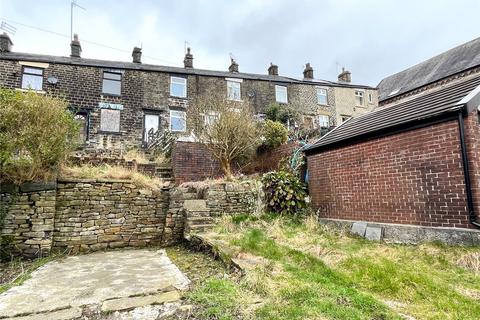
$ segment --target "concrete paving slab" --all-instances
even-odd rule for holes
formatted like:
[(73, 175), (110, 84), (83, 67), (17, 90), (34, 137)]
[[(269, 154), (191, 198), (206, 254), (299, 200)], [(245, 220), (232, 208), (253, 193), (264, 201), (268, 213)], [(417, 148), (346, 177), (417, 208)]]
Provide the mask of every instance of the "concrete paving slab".
[(375, 241), (381, 241), (382, 239), (382, 228), (380, 227), (367, 227), (366, 230), (365, 234), (365, 238), (368, 240)]
[(150, 305), (154, 305), (161, 304), (167, 302), (172, 302), (176, 301), (180, 299), (180, 294), (176, 291), (171, 291), (152, 295), (133, 297), (122, 298), (109, 300), (103, 302), (101, 309), (102, 312), (109, 312), (127, 310)]
[(79, 319), (82, 315), (82, 309), (78, 307), (70, 308), (62, 310), (40, 314), (34, 314), (12, 318), (9, 318), (5, 320), (64, 320)]
[(352, 224), (351, 233), (357, 235), (358, 235), (364, 238), (367, 227), (367, 223), (365, 222), (355, 222)]
[(188, 288), (190, 281), (171, 261), (167, 256), (164, 250), (123, 250), (121, 251), (101, 252), (85, 255), (73, 256), (46, 264), (33, 272), (30, 279), (20, 286), (14, 287), (0, 295), (0, 319), (24, 315), (49, 312), (92, 304), (99, 304), (108, 299), (154, 294), (173, 288), (184, 290)]

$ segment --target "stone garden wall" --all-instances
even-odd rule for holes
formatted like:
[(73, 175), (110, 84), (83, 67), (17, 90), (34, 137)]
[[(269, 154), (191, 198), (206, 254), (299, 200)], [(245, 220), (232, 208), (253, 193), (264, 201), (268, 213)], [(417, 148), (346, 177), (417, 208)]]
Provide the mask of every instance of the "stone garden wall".
[(57, 196), (53, 246), (62, 249), (68, 248), (77, 251), (82, 251), (131, 246), (145, 246), (151, 244), (160, 244), (164, 241), (171, 241), (174, 236), (173, 232), (165, 232), (169, 197), (169, 189), (163, 189), (154, 191), (146, 189), (141, 189), (129, 181), (74, 180), (70, 181), (59, 181), (57, 187)]
[(6, 258), (11, 254), (14, 255), (20, 253), (28, 257), (35, 257), (48, 255), (52, 246), (52, 239), (54, 227), (54, 221), (56, 197), (56, 183), (28, 183), (20, 186), (6, 185), (0, 185), (0, 227), (3, 226), (0, 231), (2, 245), (0, 249), (0, 255)]
[(120, 180), (60, 180), (55, 183), (36, 183), (24, 184), (19, 187), (0, 185), (1, 191), (0, 231), (3, 255), (22, 255), (30, 258), (48, 255), (51, 250), (71, 252), (90, 251), (121, 247), (141, 247), (151, 245), (170, 245), (183, 239), (185, 228), (188, 232), (198, 226), (211, 225), (214, 218), (224, 214), (247, 213), (255, 211), (259, 200), (258, 186), (251, 182), (229, 183), (206, 183), (186, 184), (172, 189), (166, 185), (164, 189), (154, 190), (139, 188), (130, 181)]

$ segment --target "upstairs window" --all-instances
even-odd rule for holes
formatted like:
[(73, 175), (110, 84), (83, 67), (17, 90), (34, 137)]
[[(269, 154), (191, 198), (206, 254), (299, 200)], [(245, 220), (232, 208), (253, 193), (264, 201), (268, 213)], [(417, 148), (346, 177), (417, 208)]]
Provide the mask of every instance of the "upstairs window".
[(373, 103), (373, 97), (372, 93), (369, 93), (368, 96), (369, 103)]
[(319, 115), (318, 118), (319, 127), (322, 128), (328, 128), (329, 126), (329, 116), (327, 115)]
[(187, 94), (186, 86), (187, 82), (187, 78), (177, 77), (173, 77), (173, 75), (170, 79), (170, 96), (184, 98), (186, 98)]
[(241, 86), (240, 82), (234, 81), (227, 81), (227, 96), (229, 100), (233, 100), (240, 101), (241, 99)]
[(364, 103), (364, 92), (362, 91), (357, 91), (359, 90), (355, 91), (355, 97), (356, 105), (358, 106), (362, 106)]
[(43, 74), (44, 70), (40, 68), (26, 67), (23, 68), (22, 81), (22, 89), (30, 89), (38, 91), (41, 91), (43, 88)]
[(287, 88), (288, 87), (284, 86), (275, 85), (275, 88), (276, 102), (283, 103), (288, 103), (287, 94)]
[(186, 130), (186, 113), (183, 111), (170, 110), (170, 130), (173, 132), (185, 132)]
[(327, 105), (328, 103), (327, 94), (327, 90), (323, 88), (318, 88), (316, 89), (317, 93), (317, 103), (323, 105)]
[(121, 95), (121, 86), (122, 74), (113, 72), (104, 71), (103, 74), (103, 78), (102, 93), (112, 95)]
[(202, 114), (203, 119), (206, 126), (214, 125), (217, 121), (219, 117), (219, 114), (216, 112), (210, 112), (206, 114)]

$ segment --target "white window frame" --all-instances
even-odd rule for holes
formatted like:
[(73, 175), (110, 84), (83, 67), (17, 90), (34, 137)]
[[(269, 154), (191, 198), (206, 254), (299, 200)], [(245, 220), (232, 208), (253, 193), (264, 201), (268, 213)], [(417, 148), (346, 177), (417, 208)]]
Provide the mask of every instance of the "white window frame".
[(370, 91), (370, 93), (368, 93), (368, 97), (369, 103), (373, 103), (373, 95)]
[[(22, 79), (21, 88), (26, 90), (43, 91), (44, 69), (44, 68), (28, 66), (23, 66), (22, 71)], [(25, 76), (35, 78), (39, 78), (40, 82), (40, 88), (35, 88), (26, 85)], [(40, 71), (40, 73), (36, 73), (35, 71)], [(29, 69), (31, 70), (26, 70)]]
[[(316, 88), (317, 100), (317, 104), (324, 105), (328, 105), (328, 92), (326, 88), (318, 87)], [(319, 96), (324, 96), (325, 98), (325, 103), (320, 102)], [(320, 91), (322, 91), (325, 93), (323, 94), (319, 94)]]
[[(355, 102), (357, 106), (363, 106), (364, 104), (364, 91), (360, 90), (355, 90)], [(360, 101), (358, 102), (357, 103), (357, 98)]]
[[(170, 110), (170, 125), (169, 125), (171, 133), (172, 132), (186, 132), (186, 113), (185, 111), (175, 110)], [(172, 118), (175, 118), (173, 117), (183, 119), (184, 123), (184, 128), (180, 130), (174, 130), (172, 127)]]
[[(237, 81), (227, 80), (227, 98), (230, 100), (237, 101), (241, 101), (241, 82)], [(236, 90), (238, 90), (238, 97), (236, 97), (234, 93), (235, 93)], [(233, 96), (232, 94), (233, 92)]]
[[(330, 127), (330, 116), (328, 115), (318, 115), (317, 119), (318, 121), (318, 126), (321, 128), (326, 128)], [(324, 118), (323, 117), (326, 117), (326, 119)], [(322, 117), (323, 118), (323, 122), (322, 119)]]
[[(288, 90), (287, 86), (275, 85), (275, 96), (276, 102), (281, 103), (288, 103)], [(283, 93), (282, 91), (284, 91), (284, 94), (285, 100), (281, 99), (280, 99), (279, 95)]]
[[(183, 77), (179, 77), (171, 76), (170, 79), (170, 96), (174, 97), (185, 98), (187, 97), (187, 79)], [(174, 84), (177, 85), (183, 85), (183, 90), (181, 95), (175, 95), (173, 92), (173, 88)]]
[(201, 116), (202, 116), (204, 121), (204, 125), (207, 126), (215, 124), (218, 120), (219, 116), (219, 113), (217, 112), (211, 111), (206, 114), (202, 113)]

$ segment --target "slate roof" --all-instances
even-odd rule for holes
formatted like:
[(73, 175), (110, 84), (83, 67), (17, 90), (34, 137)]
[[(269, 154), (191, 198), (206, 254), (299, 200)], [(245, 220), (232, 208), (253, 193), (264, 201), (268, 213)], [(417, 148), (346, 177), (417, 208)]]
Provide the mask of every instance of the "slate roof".
[(186, 74), (230, 78), (236, 78), (288, 83), (313, 83), (316, 85), (320, 85), (344, 87), (365, 88), (374, 89), (368, 86), (354, 84), (334, 82), (325, 80), (313, 80), (297, 79), (290, 77), (267, 75), (269, 74), (258, 74), (238, 72), (219, 71), (190, 68), (175, 67), (167, 66), (128, 62), (101, 60), (97, 59), (79, 58), (26, 53), (12, 52), (0, 52), (0, 59), (9, 60), (29, 61), (61, 64), (72, 65), (97, 67), (101, 68), (124, 69), (163, 72), (167, 73)]
[(443, 88), (431, 93), (420, 96), (408, 101), (402, 102), (390, 107), (379, 108), (373, 111), (348, 120), (321, 138), (313, 144), (303, 150), (311, 150), (334, 146), (343, 143), (349, 143), (376, 136), (387, 132), (391, 132), (398, 128), (412, 126), (422, 120), (450, 113), (457, 111), (463, 108), (463, 104), (459, 103), (463, 98), (480, 85), (480, 76), (479, 76)]
[[(463, 71), (474, 67), (480, 65), (480, 37), (451, 49), (427, 60), (400, 72), (384, 78), (378, 85), (380, 101), (388, 99), (415, 89), (437, 81)], [(398, 92), (390, 94), (397, 90)]]

